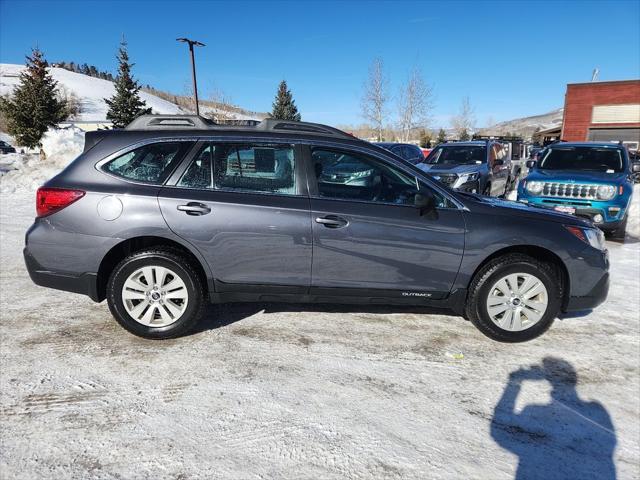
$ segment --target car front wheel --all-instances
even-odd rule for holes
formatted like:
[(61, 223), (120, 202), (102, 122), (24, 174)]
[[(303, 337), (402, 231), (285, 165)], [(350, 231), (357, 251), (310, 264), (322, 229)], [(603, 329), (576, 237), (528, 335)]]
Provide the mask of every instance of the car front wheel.
[(472, 281), (467, 298), (466, 315), (479, 330), (492, 339), (504, 342), (522, 342), (538, 337), (550, 327), (560, 310), (562, 301), (562, 283), (554, 266), (522, 254), (509, 254), (491, 261), (478, 272)]
[(107, 287), (107, 300), (111, 312), (120, 325), (132, 333), (145, 338), (156, 339), (174, 338), (189, 332), (195, 325), (203, 313), (205, 296), (203, 284), (194, 268), (186, 258), (178, 252), (170, 249), (152, 249), (134, 253), (123, 260), (116, 266), (111, 275)]

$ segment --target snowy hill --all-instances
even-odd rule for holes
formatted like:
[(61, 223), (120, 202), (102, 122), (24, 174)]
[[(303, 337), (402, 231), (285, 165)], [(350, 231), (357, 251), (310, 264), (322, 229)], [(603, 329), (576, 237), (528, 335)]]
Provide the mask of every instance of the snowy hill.
[(563, 108), (560, 108), (544, 114), (519, 118), (498, 123), (494, 125), (480, 129), (477, 133), (488, 135), (497, 135), (511, 133), (515, 133), (525, 137), (529, 137), (538, 129), (542, 130), (556, 126), (561, 126), (563, 117)]
[[(77, 119), (83, 121), (106, 121), (107, 104), (103, 100), (112, 96), (115, 92), (113, 82), (73, 72), (60, 68), (51, 67), (49, 71), (54, 79), (68, 92), (74, 94), (81, 103), (81, 113)], [(19, 74), (26, 67), (22, 65), (8, 64), (0, 64), (0, 95), (5, 95), (11, 92), (19, 81)], [(173, 114), (181, 112), (180, 108), (172, 103), (145, 92), (140, 92), (141, 97), (155, 113)]]
[[(110, 98), (115, 92), (114, 84), (110, 81), (66, 70), (61, 68), (52, 67), (48, 69), (52, 76), (64, 90), (75, 95), (81, 103), (81, 113), (75, 120), (81, 121), (102, 122), (106, 120), (107, 106), (103, 98)], [(0, 63), (0, 95), (5, 95), (11, 92), (19, 81), (19, 74), (25, 67), (21, 65)], [(140, 96), (153, 111), (153, 113), (167, 114), (188, 113), (175, 104), (147, 92), (141, 91)], [(241, 120), (261, 120), (265, 118), (266, 114), (255, 112), (249, 112), (238, 107), (232, 107), (237, 111), (227, 112), (226, 116)], [(201, 111), (206, 115), (218, 110), (202, 101)]]

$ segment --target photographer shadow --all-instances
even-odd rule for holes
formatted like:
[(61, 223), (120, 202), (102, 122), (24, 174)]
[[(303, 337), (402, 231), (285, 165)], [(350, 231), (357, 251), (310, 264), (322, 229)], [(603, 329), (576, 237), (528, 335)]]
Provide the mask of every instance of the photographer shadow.
[[(491, 426), (491, 436), (501, 447), (519, 456), (516, 480), (555, 479), (587, 479), (612, 480), (616, 478), (613, 455), (616, 444), (616, 436), (608, 411), (598, 402), (587, 402), (579, 398), (576, 390), (577, 374), (570, 363), (561, 359), (549, 357), (543, 359), (542, 366), (534, 366), (527, 370), (521, 369), (511, 373), (503, 394), (495, 408)], [(551, 400), (548, 404), (529, 404), (517, 414), (514, 408), (523, 380), (548, 381), (552, 385)]]

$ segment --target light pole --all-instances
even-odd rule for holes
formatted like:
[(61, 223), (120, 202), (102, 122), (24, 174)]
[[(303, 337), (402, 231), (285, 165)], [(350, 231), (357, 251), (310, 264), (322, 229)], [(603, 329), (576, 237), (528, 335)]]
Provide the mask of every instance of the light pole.
[(177, 41), (182, 42), (188, 43), (190, 52), (192, 71), (193, 88), (194, 92), (196, 113), (199, 117), (199, 110), (198, 97), (196, 75), (195, 65), (194, 50), (194, 46), (198, 46), (202, 47), (206, 45), (203, 43), (185, 38), (178, 38)]

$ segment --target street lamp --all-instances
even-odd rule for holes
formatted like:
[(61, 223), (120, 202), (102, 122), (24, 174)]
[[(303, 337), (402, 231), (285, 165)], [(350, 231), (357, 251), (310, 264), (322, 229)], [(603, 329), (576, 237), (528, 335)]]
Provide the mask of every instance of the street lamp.
[(178, 38), (177, 41), (181, 42), (188, 43), (190, 52), (192, 71), (193, 88), (194, 92), (196, 113), (199, 117), (199, 110), (198, 97), (196, 75), (194, 53), (194, 46), (202, 47), (206, 45), (203, 43), (185, 38)]

